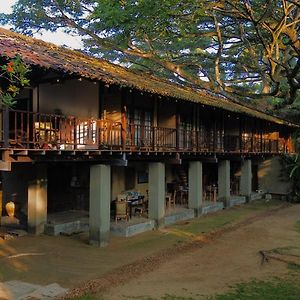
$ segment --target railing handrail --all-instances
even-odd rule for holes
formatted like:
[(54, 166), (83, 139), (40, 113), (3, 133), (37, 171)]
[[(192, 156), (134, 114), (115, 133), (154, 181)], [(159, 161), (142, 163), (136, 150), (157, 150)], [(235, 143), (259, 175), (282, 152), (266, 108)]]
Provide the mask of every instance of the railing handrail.
[(162, 149), (195, 151), (228, 152), (285, 152), (290, 150), (287, 146), (287, 141), (283, 138), (271, 138), (249, 134), (248, 136), (232, 134), (225, 134), (223, 130), (205, 130), (201, 127), (199, 130), (194, 128), (190, 129), (154, 126), (147, 124), (143, 124), (127, 123), (125, 129), (122, 122), (104, 118), (67, 116), (60, 114), (45, 113), (2, 108), (0, 112), (3, 113), (1, 135), (0, 141), (3, 147), (13, 147), (19, 144), (24, 144), (27, 148), (39, 146), (43, 143), (48, 144), (64, 145), (85, 146), (91, 146), (99, 148), (104, 146), (113, 147), (138, 147), (145, 146), (154, 150), (158, 147)]

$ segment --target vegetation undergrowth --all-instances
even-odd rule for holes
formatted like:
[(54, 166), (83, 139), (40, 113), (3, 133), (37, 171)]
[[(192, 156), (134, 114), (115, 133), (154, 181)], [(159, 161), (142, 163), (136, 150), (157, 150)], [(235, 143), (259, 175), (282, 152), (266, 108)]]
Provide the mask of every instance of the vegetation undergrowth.
[(215, 300), (235, 300), (233, 299), (248, 300), (285, 300), (300, 299), (300, 288), (299, 283), (294, 280), (288, 279), (284, 279), (277, 278), (270, 281), (258, 281), (254, 280), (246, 283), (241, 283), (235, 286), (234, 290), (208, 299)]
[[(236, 299), (243, 300), (296, 300), (300, 299), (300, 295), (299, 274), (295, 278), (289, 277), (284, 279), (280, 278), (275, 278), (271, 280), (267, 281), (263, 281), (253, 280), (249, 282), (240, 283), (232, 287), (234, 290), (220, 294), (212, 296), (197, 295), (195, 296), (180, 296), (167, 294), (158, 298), (153, 297), (149, 296), (124, 296), (124, 299), (131, 300), (135, 299), (138, 300), (238, 300)], [(100, 296), (82, 296), (84, 297), (75, 298), (73, 299), (80, 300), (100, 300), (104, 299)], [(299, 273), (299, 268), (295, 272)]]
[(300, 221), (297, 221), (295, 225), (295, 229), (299, 234), (300, 232)]
[(207, 233), (220, 228), (224, 226), (235, 222), (252, 213), (269, 209), (275, 208), (281, 205), (284, 202), (276, 200), (272, 200), (267, 202), (263, 200), (259, 200), (240, 207), (234, 207), (228, 210), (216, 213), (216, 214), (194, 219), (183, 224), (179, 223), (172, 226), (169, 231), (173, 234), (192, 237), (202, 233)]

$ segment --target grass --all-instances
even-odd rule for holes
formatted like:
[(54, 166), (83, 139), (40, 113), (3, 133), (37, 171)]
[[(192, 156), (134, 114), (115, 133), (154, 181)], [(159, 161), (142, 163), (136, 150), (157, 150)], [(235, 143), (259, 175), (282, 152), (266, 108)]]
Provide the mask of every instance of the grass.
[(297, 221), (295, 225), (295, 229), (299, 234), (300, 232), (300, 221)]
[(198, 235), (202, 233), (208, 233), (229, 224), (231, 224), (251, 214), (277, 207), (283, 202), (274, 200), (267, 202), (261, 200), (259, 201), (255, 201), (243, 206), (222, 211), (212, 215), (208, 215), (197, 219), (192, 220), (183, 225), (181, 224), (173, 225), (170, 230), (170, 233), (180, 236), (180, 234), (187, 237), (188, 236), (192, 237)]
[(293, 300), (300, 299), (300, 288), (299, 283), (293, 280), (285, 279), (286, 280), (279, 279), (275, 279), (270, 281), (258, 281), (254, 280), (250, 282), (245, 283), (241, 283), (236, 286), (233, 291), (218, 295), (214, 297), (207, 299), (216, 300), (234, 300), (236, 299), (243, 300)]

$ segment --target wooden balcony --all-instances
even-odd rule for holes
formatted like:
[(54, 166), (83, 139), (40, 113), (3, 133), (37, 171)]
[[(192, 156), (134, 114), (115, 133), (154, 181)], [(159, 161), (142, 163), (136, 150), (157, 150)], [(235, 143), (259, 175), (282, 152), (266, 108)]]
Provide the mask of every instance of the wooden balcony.
[(267, 139), (263, 135), (243, 134), (239, 136), (225, 135), (222, 131), (210, 130), (205, 130), (199, 131), (167, 128), (130, 124), (123, 128), (121, 122), (115, 122), (107, 120), (95, 119), (88, 119), (59, 115), (29, 112), (7, 109), (3, 109), (0, 114), (2, 127), (0, 132), (1, 134), (0, 145), (1, 149), (16, 149), (71, 150), (95, 150), (153, 152), (192, 152), (201, 153), (205, 152), (216, 153), (287, 153), (292, 151), (285, 139)]

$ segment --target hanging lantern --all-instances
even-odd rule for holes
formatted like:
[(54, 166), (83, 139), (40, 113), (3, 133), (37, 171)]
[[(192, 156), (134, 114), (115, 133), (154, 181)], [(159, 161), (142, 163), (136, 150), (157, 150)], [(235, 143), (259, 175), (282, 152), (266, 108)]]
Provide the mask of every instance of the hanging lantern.
[(15, 206), (14, 202), (10, 201), (11, 202), (8, 202), (5, 206), (6, 211), (8, 216), (10, 217), (14, 217), (15, 211)]

